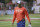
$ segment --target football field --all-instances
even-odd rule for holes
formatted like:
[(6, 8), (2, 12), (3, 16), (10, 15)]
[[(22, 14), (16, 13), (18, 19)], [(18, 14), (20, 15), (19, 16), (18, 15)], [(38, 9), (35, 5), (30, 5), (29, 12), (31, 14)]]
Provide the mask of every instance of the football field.
[[(17, 25), (16, 21), (15, 21), (13, 26), (12, 25), (12, 23), (13, 15), (5, 15), (1, 16), (0, 14), (0, 27), (11, 27), (17, 27)], [(31, 26), (34, 27), (40, 27), (40, 14), (29, 14), (29, 16), (31, 19)], [(25, 27), (28, 27), (28, 23), (29, 25), (28, 21), (29, 20), (26, 20)], [(25, 16), (25, 18), (26, 18), (26, 17)]]

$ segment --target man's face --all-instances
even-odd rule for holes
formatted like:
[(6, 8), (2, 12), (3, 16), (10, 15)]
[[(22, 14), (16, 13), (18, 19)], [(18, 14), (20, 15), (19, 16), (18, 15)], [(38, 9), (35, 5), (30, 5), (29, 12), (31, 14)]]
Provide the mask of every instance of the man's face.
[(19, 7), (21, 7), (21, 3), (16, 5)]

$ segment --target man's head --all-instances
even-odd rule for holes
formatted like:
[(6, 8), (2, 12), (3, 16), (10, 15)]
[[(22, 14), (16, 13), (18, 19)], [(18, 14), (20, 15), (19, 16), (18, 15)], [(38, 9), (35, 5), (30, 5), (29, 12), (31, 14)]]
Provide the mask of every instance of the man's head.
[(17, 4), (18, 7), (21, 8), (21, 1), (18, 1)]

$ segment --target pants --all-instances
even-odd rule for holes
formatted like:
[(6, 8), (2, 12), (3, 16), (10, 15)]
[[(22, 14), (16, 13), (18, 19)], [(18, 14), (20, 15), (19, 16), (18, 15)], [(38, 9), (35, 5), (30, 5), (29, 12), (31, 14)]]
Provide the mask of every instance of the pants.
[(25, 20), (23, 21), (19, 21), (21, 22), (17, 23), (17, 27), (25, 27)]

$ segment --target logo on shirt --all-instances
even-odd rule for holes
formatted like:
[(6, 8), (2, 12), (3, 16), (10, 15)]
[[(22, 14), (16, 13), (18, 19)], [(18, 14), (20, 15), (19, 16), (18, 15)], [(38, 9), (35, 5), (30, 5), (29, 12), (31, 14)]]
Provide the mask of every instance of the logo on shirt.
[(16, 11), (16, 12), (20, 12), (23, 11), (19, 9), (17, 10)]

